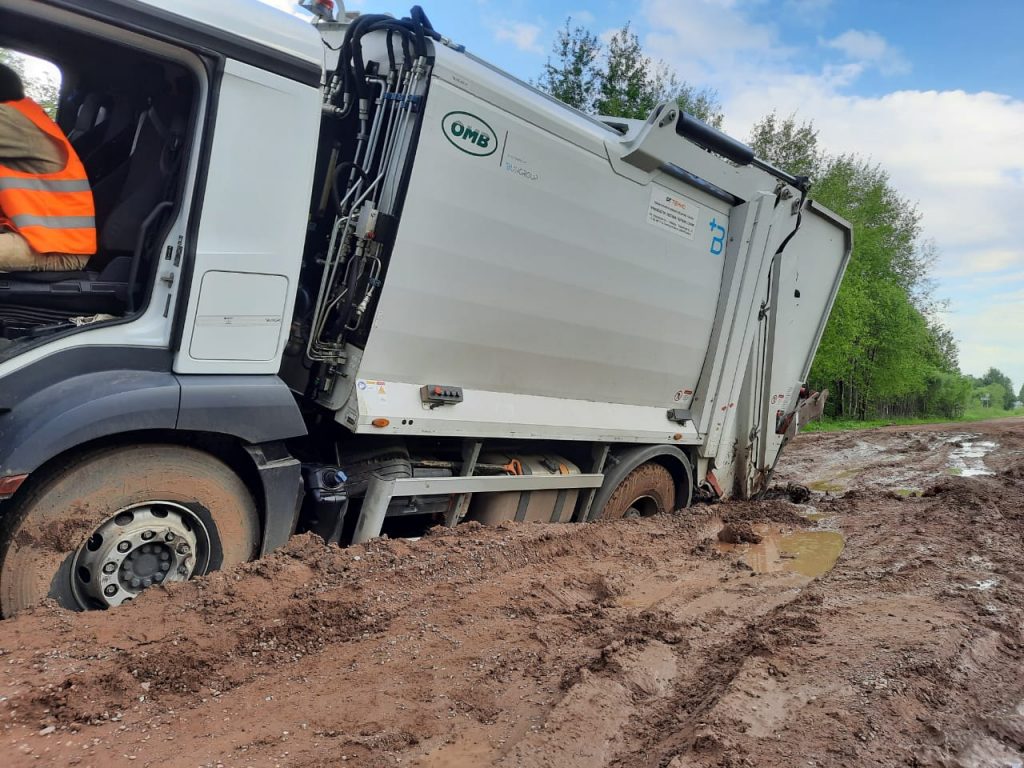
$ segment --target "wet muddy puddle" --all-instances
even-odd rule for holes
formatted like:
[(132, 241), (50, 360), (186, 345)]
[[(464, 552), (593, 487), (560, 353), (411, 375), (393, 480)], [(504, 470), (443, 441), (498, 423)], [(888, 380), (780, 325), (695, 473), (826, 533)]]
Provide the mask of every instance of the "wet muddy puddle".
[(780, 531), (777, 525), (759, 524), (751, 527), (761, 538), (760, 543), (716, 543), (718, 550), (724, 553), (740, 553), (742, 561), (756, 573), (793, 573), (809, 578), (814, 578), (824, 574), (832, 569), (843, 550), (844, 538), (839, 532), (830, 530), (796, 531)]
[(848, 488), (849, 482), (857, 475), (859, 470), (855, 468), (843, 470), (827, 478), (813, 481), (806, 483), (807, 487), (813, 491), (835, 494), (844, 492)]
[(795, 511), (808, 521), (817, 523), (835, 516), (833, 514), (821, 511), (816, 507), (809, 504), (794, 504)]
[(999, 446), (995, 441), (975, 440), (969, 435), (956, 435), (946, 441), (954, 446), (949, 457), (949, 470), (950, 474), (967, 477), (990, 475), (995, 473), (985, 465), (984, 458)]

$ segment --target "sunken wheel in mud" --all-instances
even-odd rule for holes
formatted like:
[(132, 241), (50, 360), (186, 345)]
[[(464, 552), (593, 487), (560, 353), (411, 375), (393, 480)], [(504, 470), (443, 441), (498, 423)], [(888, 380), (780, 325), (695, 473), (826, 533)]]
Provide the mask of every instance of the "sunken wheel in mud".
[(634, 469), (617, 487), (607, 501), (599, 519), (613, 519), (650, 516), (667, 512), (673, 509), (676, 496), (675, 482), (670, 472), (662, 465), (652, 462), (648, 462)]
[(50, 597), (67, 609), (82, 610), (113, 607), (130, 600), (151, 585), (177, 581), (250, 560), (257, 554), (260, 529), (255, 503), (244, 482), (225, 464), (203, 451), (175, 445), (144, 445), (97, 450), (83, 455), (39, 478), (0, 520), (0, 611), (5, 617)]

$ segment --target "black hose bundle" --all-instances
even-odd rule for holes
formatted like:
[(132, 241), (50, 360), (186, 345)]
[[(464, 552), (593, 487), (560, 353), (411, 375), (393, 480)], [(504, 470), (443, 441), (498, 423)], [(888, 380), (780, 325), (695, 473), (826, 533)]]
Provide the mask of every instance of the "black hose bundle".
[[(332, 106), (339, 107), (334, 117), (345, 119), (352, 115), (354, 106), (360, 102), (360, 137), (365, 131), (370, 99), (374, 98), (373, 86), (368, 80), (362, 45), (363, 37), (374, 32), (383, 32), (390, 71), (398, 73), (397, 81), (401, 82), (419, 58), (427, 59), (429, 52), (427, 40), (442, 41), (421, 7), (414, 5), (408, 18), (396, 19), (386, 15), (372, 14), (358, 16), (349, 24), (340, 47), (336, 76), (340, 82), (330, 97)], [(334, 294), (332, 316), (324, 329), (326, 337), (341, 338), (361, 294), (354, 289), (364, 280), (368, 258), (358, 248), (345, 263), (339, 285), (344, 295)], [(370, 185), (375, 159), (367, 156), (361, 165), (351, 159), (338, 163), (328, 181), (332, 201), (339, 217), (353, 211), (352, 200), (344, 207), (346, 190), (360, 182), (365, 186)], [(401, 46), (395, 44), (396, 35)]]
[[(367, 83), (362, 48), (362, 38), (371, 32), (385, 30), (399, 35), (402, 41), (402, 50), (408, 67), (412, 59), (428, 56), (426, 38), (441, 41), (441, 35), (434, 30), (427, 16), (420, 6), (413, 6), (409, 17), (398, 19), (382, 14), (370, 14), (358, 16), (348, 27), (340, 49), (338, 65), (342, 83), (338, 93), (350, 96), (339, 117), (347, 117), (357, 100), (370, 98), (370, 89)], [(390, 33), (388, 39), (389, 58), (394, 61), (393, 46)]]

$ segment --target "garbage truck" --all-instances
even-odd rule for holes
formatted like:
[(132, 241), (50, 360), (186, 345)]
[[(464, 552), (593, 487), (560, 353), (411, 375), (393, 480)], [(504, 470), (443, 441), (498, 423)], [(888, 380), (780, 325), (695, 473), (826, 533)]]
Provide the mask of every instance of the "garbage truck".
[(576, 523), (679, 511), (699, 499), (754, 497), (766, 488), (784, 444), (821, 409), (825, 394), (808, 391), (808, 373), (851, 251), (851, 226), (808, 196), (808, 182), (771, 166), (747, 147), (665, 101), (645, 121), (583, 114), (493, 66), (440, 33), (419, 6), (406, 17), (346, 12), (339, 2), (309, 0), (314, 22), (248, 0), (0, 0), (0, 47), (50, 62), (61, 74), (54, 116), (86, 168), (96, 207), (97, 251), (81, 271), (0, 273), (0, 609), (5, 617), (47, 598), (74, 610), (117, 607), (148, 589), (263, 556), (302, 531), (339, 545), (471, 520)]

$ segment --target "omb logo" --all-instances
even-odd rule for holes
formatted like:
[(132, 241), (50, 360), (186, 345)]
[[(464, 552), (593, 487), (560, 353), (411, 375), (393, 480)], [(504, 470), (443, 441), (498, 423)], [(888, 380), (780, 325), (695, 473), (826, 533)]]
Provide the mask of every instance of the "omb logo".
[(447, 140), (458, 149), (468, 154), (481, 157), (488, 156), (494, 153), (496, 148), (496, 140), (494, 131), (487, 123), (480, 118), (470, 113), (462, 111), (455, 111), (447, 113), (442, 120), (442, 130)]

